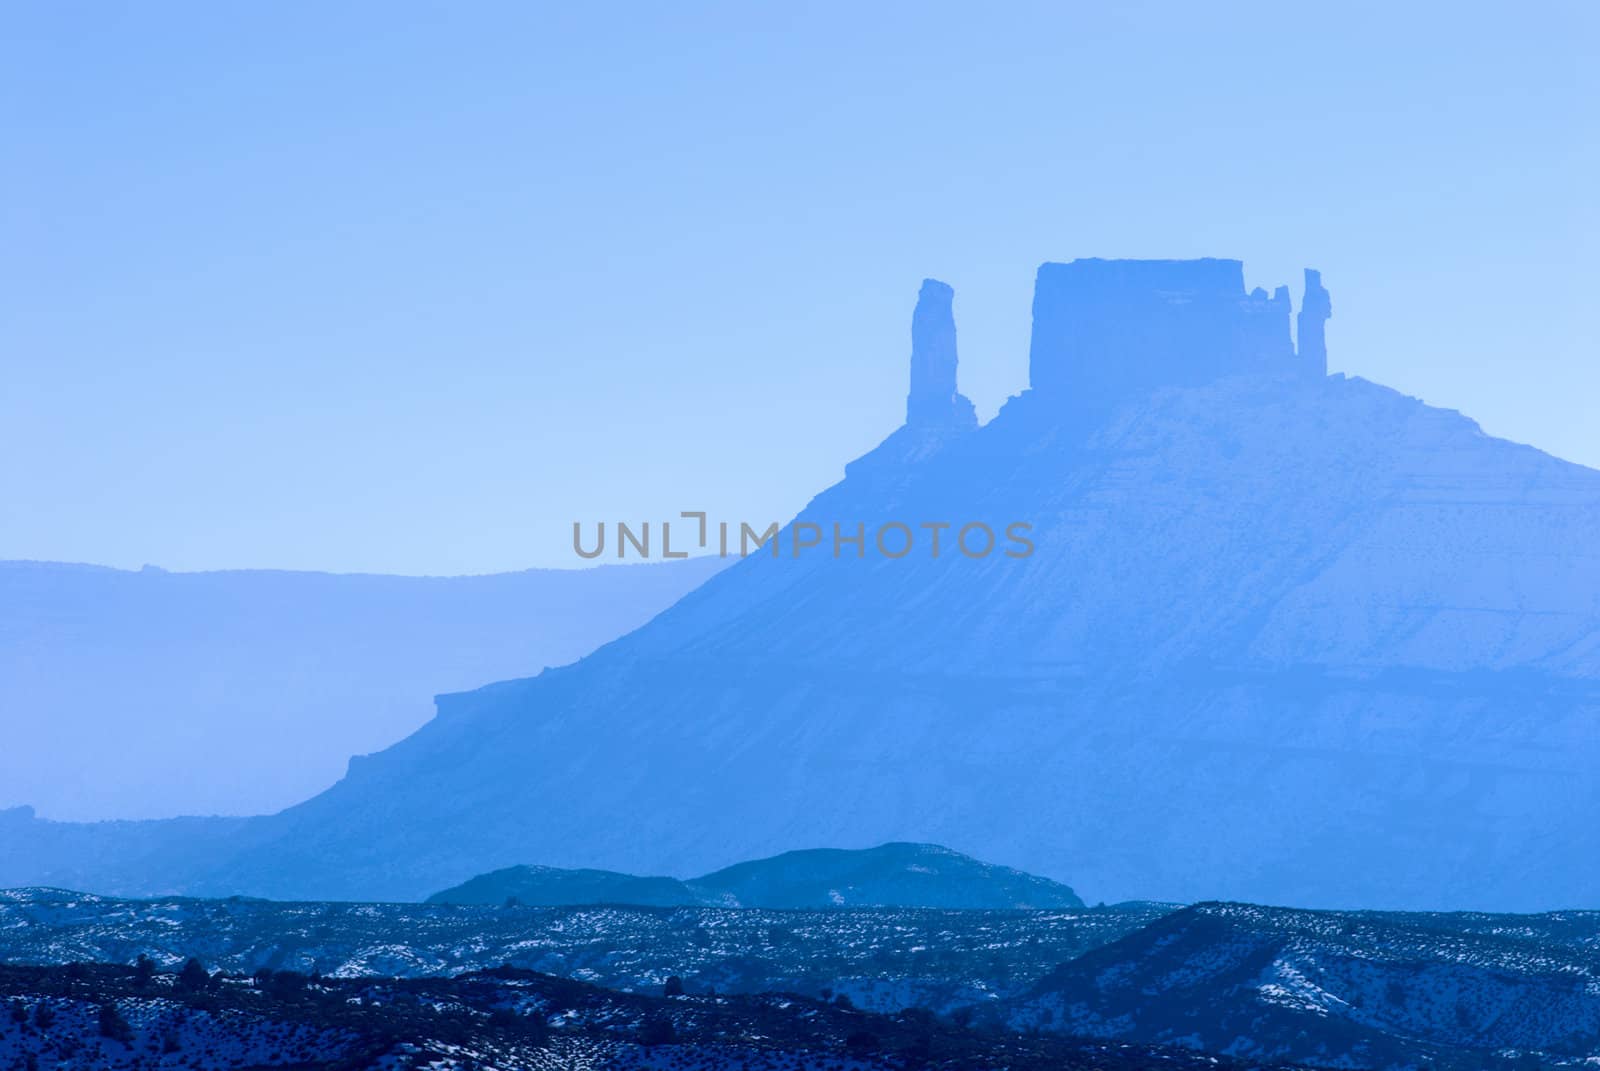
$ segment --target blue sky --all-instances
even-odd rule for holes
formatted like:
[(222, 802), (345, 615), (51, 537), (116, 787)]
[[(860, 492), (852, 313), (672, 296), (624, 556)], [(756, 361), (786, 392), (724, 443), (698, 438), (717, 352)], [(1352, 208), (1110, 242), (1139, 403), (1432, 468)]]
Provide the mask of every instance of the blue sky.
[(900, 421), (911, 306), (924, 275), (955, 285), (964, 388), (985, 418), (1024, 385), (1031, 279), (1039, 262), (1085, 256), (1241, 257), (1252, 284), (1298, 283), (1302, 266), (1320, 267), (1334, 298), (1330, 364), (1476, 416), (1488, 430), (1599, 466), (1596, 236), (1597, 21), (1582, 5), (1167, 5), (682, 5), (65, 3), (12, 3), (0, 15), (0, 556), (178, 568), (273, 567), (441, 574), (569, 564), (572, 520), (657, 518), (700, 507), (728, 517), (787, 517)]

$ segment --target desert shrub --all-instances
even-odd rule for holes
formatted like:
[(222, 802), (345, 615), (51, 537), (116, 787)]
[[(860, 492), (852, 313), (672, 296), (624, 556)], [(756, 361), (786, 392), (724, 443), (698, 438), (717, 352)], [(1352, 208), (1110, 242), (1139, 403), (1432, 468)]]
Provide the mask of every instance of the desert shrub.
[(107, 1002), (100, 1006), (98, 1016), (98, 1031), (100, 1036), (126, 1044), (132, 1044), (133, 1034), (131, 1027), (113, 1002)]
[(183, 988), (195, 991), (203, 990), (209, 986), (211, 981), (210, 975), (197, 958), (190, 957), (184, 964), (177, 978), (178, 985)]
[(878, 1045), (878, 1040), (876, 1036), (866, 1031), (856, 1031), (847, 1036), (845, 1043), (847, 1048), (858, 1051), (865, 1051), (875, 1049)]

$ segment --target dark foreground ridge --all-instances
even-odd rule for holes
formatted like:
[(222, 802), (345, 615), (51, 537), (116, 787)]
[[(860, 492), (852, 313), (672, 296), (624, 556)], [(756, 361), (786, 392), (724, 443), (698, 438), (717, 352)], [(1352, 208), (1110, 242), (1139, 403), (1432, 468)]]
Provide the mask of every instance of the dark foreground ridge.
[(915, 1068), (1025, 1071), (1059, 1069), (1218, 1071), (1247, 1066), (1186, 1053), (1089, 1040), (1009, 1035), (964, 1027), (915, 1010), (888, 1017), (794, 995), (664, 997), (622, 993), (509, 967), (445, 979), (329, 978), (263, 970), (250, 977), (210, 975), (196, 963), (175, 974), (154, 973), (146, 967), (80, 964), (52, 967), (0, 967), (0, 1067), (52, 1067), (60, 1071), (166, 1068), (212, 1071), (242, 1067), (300, 1069), (426, 1069), (460, 1071), (486, 1067), (615, 1069), (678, 1068), (688, 1071), (866, 1071)]
[(885, 907), (1001, 910), (1083, 907), (1073, 889), (1059, 882), (980, 861), (939, 846), (901, 843), (866, 849), (809, 849), (741, 863), (689, 881), (591, 870), (571, 870), (531, 865), (496, 870), (429, 897), (427, 903), (548, 906), (609, 903), (654, 906), (712, 906), (781, 909)]

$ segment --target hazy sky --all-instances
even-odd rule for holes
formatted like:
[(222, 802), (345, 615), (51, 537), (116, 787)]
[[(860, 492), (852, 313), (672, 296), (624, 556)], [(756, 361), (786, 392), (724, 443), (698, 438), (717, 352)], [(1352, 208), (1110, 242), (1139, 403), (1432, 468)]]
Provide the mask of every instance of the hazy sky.
[(241, 566), (452, 574), (571, 563), (572, 520), (649, 519), (696, 507), (750, 520), (787, 517), (902, 419), (911, 303), (927, 274), (956, 286), (964, 388), (986, 418), (1024, 382), (1032, 275), (1040, 261), (1085, 256), (1241, 257), (1252, 285), (1298, 284), (1302, 266), (1320, 267), (1334, 298), (1330, 364), (1476, 416), (1488, 430), (1600, 466), (1597, 233), (1597, 26), (1588, 4), (1426, 5), (687, 5), (48, 3), (0, 10), (0, 556), (193, 569)]

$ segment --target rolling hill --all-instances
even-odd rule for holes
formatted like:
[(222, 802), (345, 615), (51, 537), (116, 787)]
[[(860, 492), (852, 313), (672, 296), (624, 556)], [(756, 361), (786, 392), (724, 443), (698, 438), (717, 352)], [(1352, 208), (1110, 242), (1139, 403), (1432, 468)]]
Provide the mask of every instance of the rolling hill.
[(692, 904), (782, 910), (811, 910), (838, 907), (890, 907), (997, 910), (1082, 907), (1082, 902), (1068, 886), (1048, 879), (989, 864), (938, 846), (900, 843), (859, 850), (809, 849), (741, 863), (686, 881), (591, 870), (565, 870), (541, 866), (518, 866), (491, 872), (430, 896), (427, 903), (495, 905), (513, 903), (531, 906), (609, 903), (668, 907)]

